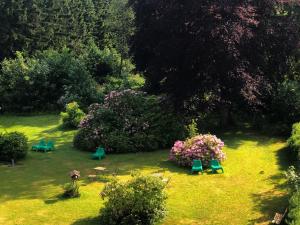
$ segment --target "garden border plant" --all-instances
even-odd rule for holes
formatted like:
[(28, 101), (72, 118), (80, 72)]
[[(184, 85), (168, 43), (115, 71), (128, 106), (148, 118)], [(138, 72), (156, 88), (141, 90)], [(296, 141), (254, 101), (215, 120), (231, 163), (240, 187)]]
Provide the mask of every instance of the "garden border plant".
[(25, 158), (27, 154), (28, 148), (28, 140), (26, 136), (23, 133), (19, 132), (11, 132), (7, 133), (0, 133), (0, 161), (10, 162), (11, 160), (13, 167), (14, 165), (15, 160), (19, 160)]
[(201, 134), (194, 137), (186, 139), (185, 141), (176, 141), (170, 152), (169, 159), (174, 162), (181, 166), (191, 166), (195, 158), (201, 160), (204, 166), (208, 167), (212, 159), (216, 159), (221, 162), (225, 160), (226, 156), (222, 149), (225, 143), (214, 135), (208, 134)]

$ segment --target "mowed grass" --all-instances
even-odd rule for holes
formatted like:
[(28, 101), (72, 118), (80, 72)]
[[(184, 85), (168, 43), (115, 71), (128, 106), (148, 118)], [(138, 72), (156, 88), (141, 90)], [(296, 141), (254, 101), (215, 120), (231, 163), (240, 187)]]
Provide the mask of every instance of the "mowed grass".
[[(267, 137), (250, 132), (234, 132), (222, 133), (217, 135), (224, 140), (226, 145), (224, 149), (227, 155), (227, 160), (223, 163), (225, 174), (217, 174), (191, 175), (189, 169), (180, 168), (168, 161), (168, 150), (160, 150), (149, 153), (140, 153), (108, 155), (103, 161), (95, 161), (90, 159), (90, 153), (78, 151), (72, 147), (72, 139), (75, 131), (64, 131), (59, 128), (59, 117), (55, 115), (37, 116), (20, 117), (14, 116), (0, 116), (0, 131), (17, 131), (24, 132), (28, 137), (31, 145), (43, 137), (55, 140), (56, 144), (56, 150), (48, 153), (30, 152), (25, 160), (18, 162), (16, 167), (12, 168), (4, 164), (0, 164), (0, 224), (11, 225), (64, 225), (68, 224), (79, 225), (98, 224), (97, 217), (104, 201), (98, 196), (106, 181), (105, 179), (94, 182), (88, 182), (87, 175), (94, 174), (93, 168), (97, 166), (103, 166), (107, 168), (107, 176), (114, 173), (121, 179), (128, 179), (132, 170), (137, 170), (145, 174), (159, 173), (170, 179), (167, 189), (168, 198), (167, 203), (168, 214), (161, 224), (170, 225), (201, 225), (229, 225), (268, 224), (276, 211), (282, 211), (287, 205), (287, 192), (283, 173), (289, 164), (284, 141), (280, 139)], [(63, 185), (69, 181), (68, 172), (74, 169), (81, 171), (81, 198), (65, 200), (58, 197), (63, 191)]]

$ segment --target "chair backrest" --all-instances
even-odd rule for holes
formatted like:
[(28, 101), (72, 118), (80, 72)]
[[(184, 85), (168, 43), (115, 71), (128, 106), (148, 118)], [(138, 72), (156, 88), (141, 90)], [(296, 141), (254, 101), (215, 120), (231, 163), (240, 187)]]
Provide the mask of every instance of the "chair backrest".
[(213, 159), (212, 161), (211, 159), (211, 165), (215, 166), (219, 166), (220, 165), (218, 161)]
[(193, 160), (193, 166), (202, 166), (202, 164), (201, 160)]
[(50, 147), (54, 147), (54, 142), (52, 141), (48, 141), (47, 145)]
[(46, 145), (46, 143), (44, 139), (41, 139), (39, 143), (39, 145)]
[(104, 149), (105, 148), (99, 147), (96, 149), (97, 154), (98, 153), (102, 153), (103, 154), (105, 152)]

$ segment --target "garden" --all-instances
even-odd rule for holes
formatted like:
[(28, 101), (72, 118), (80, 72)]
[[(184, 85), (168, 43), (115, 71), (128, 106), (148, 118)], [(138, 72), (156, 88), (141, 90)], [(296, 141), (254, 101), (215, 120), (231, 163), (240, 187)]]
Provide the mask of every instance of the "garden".
[(300, 28), (300, 4), (294, 0), (278, 1), (261, 0), (257, 1), (182, 1), (103, 0), (73, 1), (16, 0), (0, 2), (0, 95), (0, 224), (11, 225), (57, 224), (66, 225), (193, 225), (300, 224), (300, 62), (299, 58)]

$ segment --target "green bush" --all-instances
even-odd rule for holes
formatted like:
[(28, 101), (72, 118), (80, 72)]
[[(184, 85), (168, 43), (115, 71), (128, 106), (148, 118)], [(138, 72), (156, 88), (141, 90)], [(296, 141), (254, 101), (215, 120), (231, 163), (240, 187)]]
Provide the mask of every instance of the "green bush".
[(295, 191), (289, 202), (290, 205), (289, 206), (288, 221), (290, 225), (299, 225), (300, 223), (300, 191), (299, 189), (296, 193)]
[(178, 138), (182, 138), (184, 130), (180, 120), (173, 114), (163, 109), (158, 98), (154, 96), (149, 96), (144, 93), (131, 90), (126, 90), (122, 91), (114, 91), (105, 96), (104, 103), (91, 105), (87, 116), (82, 120), (80, 125), (81, 131), (75, 136), (74, 143), (75, 147), (85, 150), (92, 150), (99, 145), (105, 146), (108, 152), (126, 152), (149, 151), (155, 150), (166, 147), (170, 147), (173, 142)]
[(31, 111), (54, 110), (59, 108), (72, 101), (77, 101), (80, 105), (87, 106), (98, 99), (96, 88), (96, 83), (88, 72), (84, 63), (73, 55), (67, 48), (60, 51), (49, 50), (37, 53), (35, 56), (27, 56), (23, 53), (17, 52), (15, 59), (6, 59), (1, 63), (0, 82), (0, 106), (7, 111), (14, 111), (18, 112)]
[(300, 158), (300, 122), (298, 123), (293, 124), (292, 131), (291, 135), (287, 142), (289, 147), (295, 151), (298, 155), (299, 160)]
[(75, 147), (81, 150), (86, 151), (95, 151), (95, 148), (101, 144), (100, 140), (98, 139), (99, 140), (91, 138), (90, 137), (90, 131), (86, 129), (80, 129), (74, 137), (73, 142), (74, 147)]
[(17, 160), (25, 158), (27, 154), (28, 149), (28, 145), (26, 136), (22, 133), (16, 132), (13, 132), (9, 133), (4, 133), (0, 134), (0, 161), (11, 161), (12, 159)]
[(72, 102), (66, 105), (66, 111), (61, 113), (62, 123), (63, 123), (63, 127), (70, 128), (77, 128), (80, 122), (83, 118), (85, 115), (85, 113), (80, 109), (78, 104), (76, 103), (78, 102)]
[(166, 198), (166, 194), (163, 192), (166, 185), (160, 178), (151, 176), (142, 176), (138, 175), (131, 180), (125, 183), (122, 183), (116, 180), (112, 181), (111, 183), (107, 184), (101, 194), (103, 197), (109, 199), (105, 203), (105, 207), (101, 209), (100, 216), (100, 224), (107, 225), (152, 225), (159, 221), (164, 217), (166, 209), (165, 204)]
[(77, 181), (72, 181), (74, 182), (69, 183), (64, 186), (64, 190), (63, 197), (69, 198), (73, 198), (78, 197), (80, 196), (79, 187), (79, 185)]
[(271, 125), (282, 134), (286, 134), (290, 132), (290, 128), (292, 124), (300, 120), (300, 85), (299, 81), (285, 80), (284, 82), (278, 83), (277, 87), (273, 93), (271, 104), (267, 107), (266, 118), (270, 120)]

